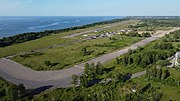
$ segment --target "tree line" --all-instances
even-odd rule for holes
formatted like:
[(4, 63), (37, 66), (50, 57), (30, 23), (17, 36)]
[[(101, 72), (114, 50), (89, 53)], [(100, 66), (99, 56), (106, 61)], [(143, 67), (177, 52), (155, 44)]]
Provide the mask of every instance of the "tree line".
[(174, 53), (173, 49), (172, 51), (167, 51), (169, 52), (165, 51), (153, 50), (148, 50), (146, 51), (142, 51), (141, 53), (137, 53), (130, 55), (132, 54), (127, 54), (120, 58), (116, 58), (116, 60), (117, 64), (121, 64), (120, 63), (124, 65), (124, 66), (131, 65), (139, 66), (143, 68), (145, 68), (149, 65), (155, 63), (159, 60), (164, 60), (169, 57), (173, 55)]
[(172, 86), (179, 86), (180, 82), (180, 80), (176, 79), (174, 79), (171, 75), (170, 71), (166, 68), (162, 68), (161, 66), (149, 66), (147, 70), (146, 69), (147, 73), (146, 75), (149, 79), (160, 82), (163, 84), (166, 84)]
[(0, 79), (0, 100), (3, 101), (16, 101), (21, 99), (25, 97), (26, 95), (26, 91), (27, 91), (24, 86), (25, 85), (21, 84), (15, 85), (8, 82), (1, 78)]
[(82, 74), (79, 78), (77, 75), (73, 75), (72, 78), (72, 83), (75, 85), (79, 84), (78, 83), (78, 79), (80, 79), (80, 85), (86, 87), (90, 84), (91, 81), (98, 79), (98, 75), (101, 75), (103, 72), (103, 67), (101, 63), (99, 62), (97, 62), (96, 66), (94, 63), (88, 64), (90, 63), (86, 63), (84, 67), (84, 74)]
[(178, 31), (172, 32), (164, 37), (162, 40), (164, 41), (162, 42), (180, 42), (180, 30), (176, 30)]
[(156, 27), (179, 27), (180, 26), (179, 21), (179, 19), (141, 19), (142, 23), (140, 23), (134, 26), (131, 25), (128, 27), (132, 28), (136, 28), (147, 27), (151, 28), (151, 27), (155, 28)]

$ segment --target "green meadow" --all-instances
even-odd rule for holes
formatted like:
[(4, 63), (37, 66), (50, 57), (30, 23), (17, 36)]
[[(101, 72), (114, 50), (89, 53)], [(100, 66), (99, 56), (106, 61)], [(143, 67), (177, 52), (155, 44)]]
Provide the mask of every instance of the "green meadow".
[[(41, 54), (39, 55), (34, 55), (30, 53), (29, 54), (28, 56), (22, 56), (20, 55), (13, 58), (13, 60), (24, 65), (25, 66), (29, 67), (35, 70), (57, 70), (67, 68), (72, 66), (78, 63), (97, 57), (101, 55), (106, 54), (113, 51), (124, 48), (124, 47), (132, 44), (136, 42), (141, 40), (143, 38), (135, 37), (127, 37), (119, 35), (112, 36), (117, 40), (109, 40), (111, 39), (107, 37), (98, 39), (79, 42), (72, 45), (66, 45), (61, 47), (53, 48), (48, 49), (44, 51), (40, 51)], [(47, 66), (43, 63), (46, 61), (51, 61), (49, 62), (54, 63), (57, 65), (50, 67), (52, 66)], [(85, 47), (86, 47), (88, 55), (83, 56), (81, 49)]]

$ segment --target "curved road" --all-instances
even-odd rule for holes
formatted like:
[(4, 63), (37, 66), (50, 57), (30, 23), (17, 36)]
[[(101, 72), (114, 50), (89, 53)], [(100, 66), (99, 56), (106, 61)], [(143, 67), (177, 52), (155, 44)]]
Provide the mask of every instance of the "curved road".
[[(72, 86), (71, 82), (71, 78), (73, 74), (79, 75), (83, 73), (84, 71), (84, 69), (83, 68), (85, 63), (82, 63), (78, 65), (76, 65), (71, 68), (66, 69), (57, 71), (35, 71), (23, 66), (22, 65), (10, 60), (5, 58), (1, 58), (0, 61), (0, 76), (9, 81), (15, 84), (20, 84), (20, 83), (24, 84), (27, 89), (31, 89), (38, 88), (44, 86), (48, 86), (50, 85), (54, 87), (54, 88), (61, 87), (68, 87)], [(93, 62), (95, 63), (99, 61), (102, 63), (104, 63), (115, 58), (128, 52), (129, 49), (135, 50), (136, 49), (140, 46), (144, 46), (149, 43), (162, 37), (166, 34), (170, 34), (168, 33), (173, 32), (176, 30), (179, 30), (180, 28), (174, 28), (174, 29), (167, 31), (159, 31), (151, 37), (147, 38), (136, 43), (131, 45), (130, 47), (127, 47), (121, 50), (110, 53), (94, 59), (87, 61), (87, 63), (91, 63)], [(132, 77), (135, 77), (139, 75), (140, 74), (133, 74), (134, 76)], [(141, 73), (144, 74), (144, 72)]]

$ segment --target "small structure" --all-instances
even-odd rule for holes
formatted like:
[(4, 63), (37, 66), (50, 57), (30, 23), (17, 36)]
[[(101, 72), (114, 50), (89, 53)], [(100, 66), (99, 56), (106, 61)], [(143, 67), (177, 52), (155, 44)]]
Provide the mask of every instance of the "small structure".
[(117, 33), (120, 34), (126, 34), (130, 32), (132, 32), (132, 30), (121, 30)]
[(131, 90), (133, 90), (131, 91), (135, 93), (136, 91), (136, 86), (134, 86), (136, 85), (132, 86)]
[(175, 55), (175, 66), (180, 67), (180, 62), (179, 64), (180, 58), (180, 52), (177, 52)]
[(126, 30), (120, 30), (118, 34), (125, 34), (129, 31)]
[(148, 33), (153, 34), (155, 32), (151, 31), (138, 31), (138, 33), (142, 35), (144, 33)]
[(82, 36), (87, 37), (89, 36), (86, 34)]

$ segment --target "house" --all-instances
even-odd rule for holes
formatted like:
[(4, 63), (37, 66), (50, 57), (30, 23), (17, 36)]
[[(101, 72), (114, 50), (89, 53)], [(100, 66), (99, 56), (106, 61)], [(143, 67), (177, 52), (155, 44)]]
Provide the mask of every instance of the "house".
[(97, 39), (99, 37), (95, 36), (90, 37), (93, 39)]
[(153, 34), (155, 32), (151, 31), (139, 31), (137, 32), (141, 35), (144, 33), (148, 33)]
[(180, 62), (179, 64), (180, 58), (180, 52), (177, 52), (175, 55), (175, 66), (180, 67)]
[(132, 30), (120, 30), (118, 34), (126, 34), (130, 32), (132, 32)]
[(117, 34), (126, 34), (127, 32), (127, 30), (119, 30), (121, 31)]
[(88, 37), (88, 35), (86, 34), (84, 35), (82, 36), (84, 37)]
[(133, 90), (131, 91), (135, 93), (136, 91), (136, 86), (132, 86), (131, 90)]

